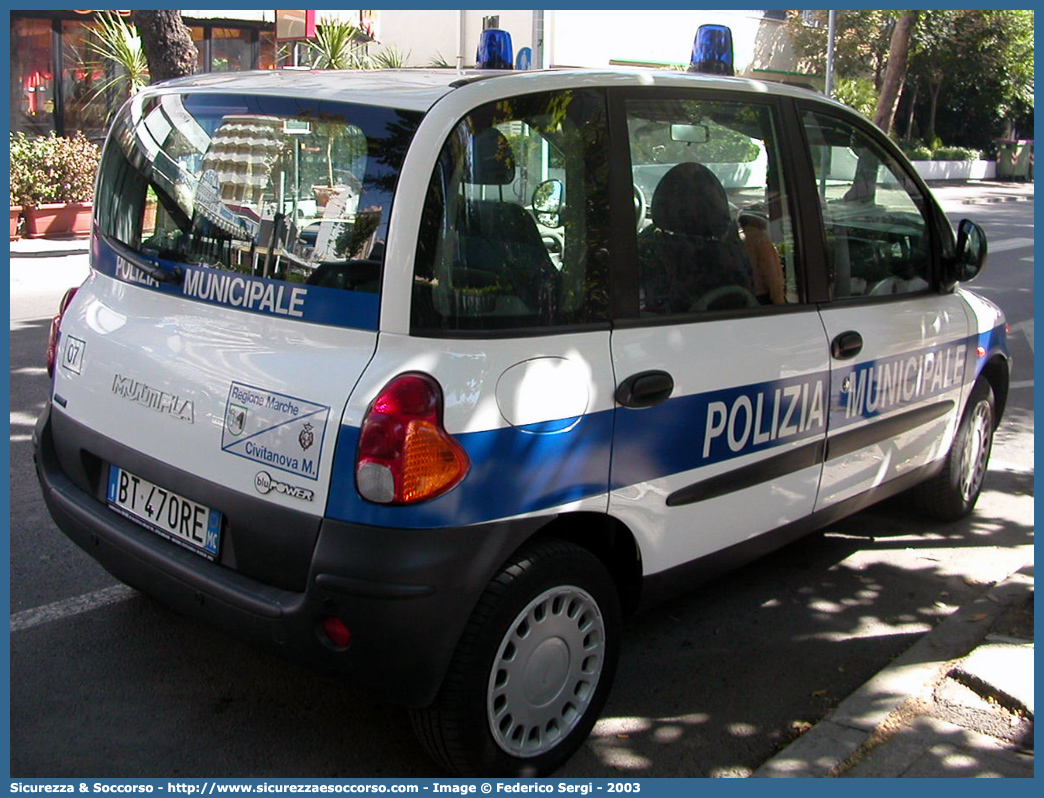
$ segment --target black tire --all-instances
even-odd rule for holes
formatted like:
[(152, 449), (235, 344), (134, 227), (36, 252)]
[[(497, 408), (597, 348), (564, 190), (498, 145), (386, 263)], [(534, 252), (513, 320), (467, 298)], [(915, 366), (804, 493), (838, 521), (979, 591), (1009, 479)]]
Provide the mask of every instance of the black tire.
[(541, 776), (552, 772), (569, 758), (589, 735), (609, 694), (619, 654), (620, 610), (615, 584), (602, 563), (588, 551), (562, 540), (547, 540), (528, 545), (516, 553), (489, 584), (467, 624), (438, 697), (432, 706), (410, 712), (414, 730), (429, 754), (448, 771), (461, 776)]
[(992, 446), (993, 434), (996, 424), (994, 395), (990, 384), (981, 377), (974, 385), (949, 451), (942, 471), (916, 488), (914, 494), (918, 504), (926, 514), (943, 521), (956, 521), (970, 514), (980, 495)]

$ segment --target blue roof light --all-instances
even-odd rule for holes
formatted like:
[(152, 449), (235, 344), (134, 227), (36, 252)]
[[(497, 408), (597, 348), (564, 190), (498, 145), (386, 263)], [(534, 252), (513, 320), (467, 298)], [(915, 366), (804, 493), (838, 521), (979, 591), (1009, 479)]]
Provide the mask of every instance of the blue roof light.
[(481, 69), (513, 69), (513, 55), (511, 37), (507, 31), (493, 28), (482, 31), (476, 57), (476, 66)]
[(698, 29), (694, 42), (692, 54), (688, 71), (729, 76), (734, 76), (734, 55), (731, 28), (721, 25), (703, 25)]

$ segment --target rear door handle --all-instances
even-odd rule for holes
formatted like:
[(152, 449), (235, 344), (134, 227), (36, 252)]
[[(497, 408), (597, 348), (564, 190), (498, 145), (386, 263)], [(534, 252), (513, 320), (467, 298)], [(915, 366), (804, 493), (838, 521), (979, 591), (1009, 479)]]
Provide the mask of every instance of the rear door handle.
[(834, 359), (842, 360), (854, 357), (860, 353), (863, 347), (863, 340), (860, 334), (854, 331), (848, 331), (840, 334), (834, 338), (831, 344), (831, 354)]
[(620, 405), (630, 408), (644, 408), (653, 406), (667, 400), (673, 392), (674, 384), (672, 376), (667, 372), (655, 370), (638, 373), (626, 378), (618, 387), (615, 393), (616, 400)]

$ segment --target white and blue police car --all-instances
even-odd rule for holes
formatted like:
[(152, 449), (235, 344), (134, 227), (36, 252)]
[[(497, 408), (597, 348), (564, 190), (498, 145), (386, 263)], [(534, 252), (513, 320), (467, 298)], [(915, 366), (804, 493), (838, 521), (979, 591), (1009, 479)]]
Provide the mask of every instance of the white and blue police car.
[(89, 278), (63, 304), (48, 347), (53, 389), (36, 431), (38, 474), (50, 511), (63, 531), (121, 581), (242, 638), (343, 675), (345, 683), (410, 708), (419, 738), (438, 762), (457, 774), (544, 774), (558, 767), (588, 736), (610, 689), (620, 646), (621, 618), (723, 567), (763, 553), (901, 490), (942, 520), (964, 517), (975, 505), (1010, 382), (1004, 318), (994, 305), (964, 288), (986, 259), (985, 234), (968, 220), (954, 232), (927, 187), (888, 139), (857, 114), (808, 90), (739, 79), (664, 72), (406, 70), (339, 73), (280, 71), (199, 76), (148, 88), (121, 109), (106, 142), (98, 181)]

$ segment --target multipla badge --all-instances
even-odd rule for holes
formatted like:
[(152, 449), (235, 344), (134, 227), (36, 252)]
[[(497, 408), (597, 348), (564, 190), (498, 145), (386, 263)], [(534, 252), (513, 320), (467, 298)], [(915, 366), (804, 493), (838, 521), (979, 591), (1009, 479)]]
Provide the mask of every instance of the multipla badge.
[(318, 479), (322, 449), (330, 407), (265, 389), (233, 382), (229, 391), (222, 434), (222, 450), (288, 473), (314, 480)]

